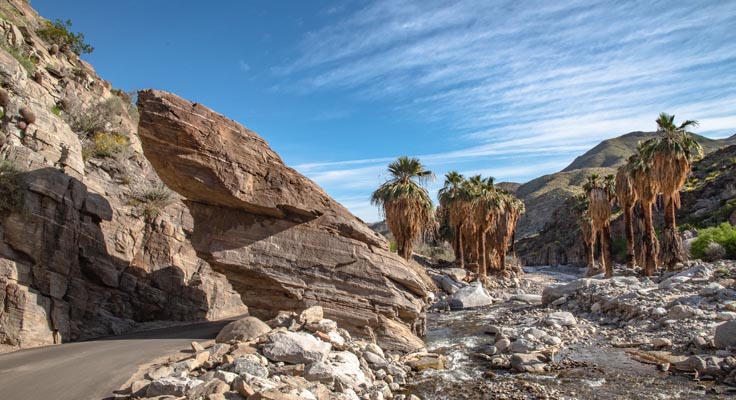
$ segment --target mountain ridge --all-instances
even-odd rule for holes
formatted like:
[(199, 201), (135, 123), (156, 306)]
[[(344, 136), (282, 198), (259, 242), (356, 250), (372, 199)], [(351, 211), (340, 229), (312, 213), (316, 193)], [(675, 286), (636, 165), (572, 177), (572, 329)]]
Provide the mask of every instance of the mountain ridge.
[[(565, 168), (558, 172), (541, 176), (518, 186), (515, 194), (526, 204), (526, 213), (520, 218), (517, 230), (517, 238), (521, 239), (538, 233), (551, 219), (553, 212), (563, 204), (566, 199), (579, 192), (585, 178), (592, 173), (603, 175), (611, 174), (631, 156), (635, 153), (638, 143), (655, 136), (656, 132), (633, 131), (620, 136), (604, 140), (586, 152), (579, 156)], [(722, 139), (712, 139), (701, 135), (693, 134), (695, 140), (703, 146), (704, 156), (727, 146), (736, 144), (736, 134)]]

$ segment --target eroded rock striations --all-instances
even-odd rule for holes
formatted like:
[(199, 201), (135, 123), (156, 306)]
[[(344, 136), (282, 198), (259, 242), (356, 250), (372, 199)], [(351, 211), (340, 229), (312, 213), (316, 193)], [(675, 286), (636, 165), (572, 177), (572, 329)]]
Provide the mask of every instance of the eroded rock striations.
[[(151, 193), (161, 184), (142, 152), (136, 133), (136, 115), (125, 93), (111, 89), (110, 83), (99, 78), (92, 67), (69, 51), (59, 51), (36, 35), (35, 30), (44, 22), (26, 1), (0, 1), (0, 87), (0, 215), (0, 349), (37, 346), (125, 332), (139, 327), (141, 322), (155, 322), (157, 327), (162, 321), (214, 319), (247, 312), (239, 297), (225, 278), (197, 256), (189, 241), (193, 220), (188, 210), (175, 194), (162, 193), (167, 200), (145, 213), (139, 199), (142, 194)], [(15, 207), (9, 207), (8, 197), (21, 199)]]
[(376, 337), (386, 348), (410, 350), (424, 345), (417, 336), (423, 333), (425, 323), (423, 309), (428, 285), (432, 284), (418, 265), (406, 262), (388, 250), (388, 243), (311, 181), (286, 165), (257, 134), (197, 103), (193, 103), (166, 92), (147, 90), (138, 94), (140, 118), (139, 133), (145, 154), (165, 183), (185, 198), (194, 220), (192, 243), (199, 256), (226, 275), (254, 315), (267, 319), (275, 316), (279, 310), (302, 310), (314, 305), (322, 305), (326, 318), (334, 319), (352, 333), (364, 337)]

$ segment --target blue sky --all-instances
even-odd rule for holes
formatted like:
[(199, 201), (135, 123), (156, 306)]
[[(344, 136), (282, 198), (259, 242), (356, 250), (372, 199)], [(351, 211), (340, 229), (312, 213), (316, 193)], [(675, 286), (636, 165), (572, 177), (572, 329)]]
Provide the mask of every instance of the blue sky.
[(440, 187), (443, 173), (454, 168), (466, 174), (484, 173), (497, 179), (521, 182), (558, 170), (601, 140), (636, 130), (655, 130), (654, 118), (663, 111), (702, 122), (697, 132), (716, 138), (736, 134), (736, 1), (557, 2), (468, 0), (464, 1), (222, 1), (158, 0), (154, 1), (32, 0), (31, 5), (48, 19), (69, 18), (97, 50), (86, 58), (113, 86), (128, 90), (156, 87), (204, 104), (261, 134), (289, 165), (310, 177), (365, 221), (378, 220), (377, 209), (369, 204), (370, 193), (386, 179), (385, 165), (399, 155), (418, 156), (439, 177), (430, 190)]

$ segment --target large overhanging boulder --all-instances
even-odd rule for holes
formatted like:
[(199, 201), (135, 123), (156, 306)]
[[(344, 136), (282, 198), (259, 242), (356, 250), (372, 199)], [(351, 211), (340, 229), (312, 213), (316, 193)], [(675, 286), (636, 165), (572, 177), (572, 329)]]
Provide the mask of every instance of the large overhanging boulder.
[(197, 254), (226, 276), (255, 316), (271, 318), (280, 310), (302, 310), (314, 305), (322, 305), (326, 318), (335, 320), (353, 334), (363, 337), (374, 337), (384, 346), (405, 351), (421, 347), (425, 321), (423, 310), (429, 280), (419, 266), (405, 261), (389, 251), (387, 242), (310, 180), (287, 166), (261, 137), (235, 122), (203, 106), (162, 91), (147, 90), (139, 93), (138, 106), (140, 113), (139, 133), (145, 154), (165, 183), (184, 197), (194, 219), (194, 228), (191, 239)]

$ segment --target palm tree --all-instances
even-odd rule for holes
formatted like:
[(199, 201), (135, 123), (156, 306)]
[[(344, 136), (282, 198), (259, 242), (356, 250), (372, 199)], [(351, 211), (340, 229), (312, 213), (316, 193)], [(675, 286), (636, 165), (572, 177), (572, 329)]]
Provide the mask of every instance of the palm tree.
[(433, 205), (429, 194), (423, 186), (426, 182), (434, 178), (433, 173), (425, 169), (418, 159), (403, 156), (388, 165), (388, 169), (391, 179), (384, 183), (372, 194), (371, 203), (382, 208), (388, 226), (396, 240), (398, 255), (408, 260), (412, 255), (413, 241), (422, 233), (431, 228), (434, 215)]
[(581, 193), (575, 196), (574, 195), (575, 202), (573, 206), (573, 210), (578, 216), (578, 221), (583, 241), (586, 245), (585, 247), (586, 251), (588, 270), (587, 275), (593, 275), (596, 269), (595, 264), (595, 233), (593, 224), (591, 219), (589, 216), (589, 206), (590, 202), (586, 193)]
[(616, 196), (621, 207), (623, 213), (625, 225), (625, 232), (627, 247), (626, 263), (629, 268), (633, 268), (636, 263), (635, 240), (633, 218), (633, 210), (636, 203), (637, 197), (631, 173), (632, 165), (632, 159), (630, 158), (628, 163), (621, 166), (618, 170), (615, 179), (615, 188)]
[[(604, 268), (606, 278), (612, 277), (613, 271), (610, 254), (610, 226), (612, 189), (613, 176), (608, 176), (602, 180), (598, 174), (593, 174), (588, 177), (584, 187), (586, 193), (589, 201), (588, 216), (592, 221), (594, 237), (597, 232), (600, 241), (601, 251), (600, 264)], [(589, 273), (594, 272), (589, 269)]]
[(485, 280), (489, 256), (486, 244), (489, 233), (494, 226), (499, 211), (500, 203), (500, 197), (494, 185), (494, 179), (491, 177), (484, 179), (478, 175), (470, 178), (472, 199), (471, 201), (476, 228), (475, 232), (478, 245), (479, 264), (478, 275), (480, 280)]
[(464, 176), (456, 171), (451, 171), (445, 174), (445, 180), (443, 188), (439, 189), (438, 198), (448, 226), (448, 233), (445, 238), (452, 240), (453, 247), (456, 259), (459, 264), (460, 268), (464, 268), (464, 258), (462, 244), (462, 225), (465, 219), (465, 205), (466, 201), (462, 185), (465, 181)]
[(461, 186), (460, 199), (456, 209), (457, 213), (456, 218), (462, 221), (461, 225), (462, 249), (465, 261), (465, 268), (469, 267), (473, 265), (477, 268), (475, 272), (479, 273), (480, 255), (479, 225), (476, 216), (476, 206), (477, 198), (480, 194), (484, 181), (480, 174), (470, 177), (463, 182)]
[(651, 139), (644, 144), (642, 155), (652, 166), (652, 171), (663, 195), (665, 210), (665, 226), (662, 241), (662, 260), (668, 270), (672, 270), (677, 263), (687, 259), (687, 255), (684, 249), (682, 241), (676, 226), (675, 210), (680, 207), (680, 199), (679, 192), (686, 180), (691, 170), (692, 161), (702, 156), (702, 148), (692, 137), (688, 129), (698, 125), (697, 121), (687, 120), (678, 126), (674, 122), (675, 116), (661, 113), (656, 121), (658, 128), (658, 137)]
[(494, 251), (496, 257), (491, 265), (503, 271), (506, 271), (506, 256), (508, 252), (510, 244), (513, 240), (516, 225), (520, 216), (526, 210), (523, 202), (508, 192), (499, 189), (500, 205), (500, 211), (496, 222), (496, 226), (493, 230), (494, 234), (492, 243)]
[(641, 157), (642, 144), (639, 144), (639, 153), (631, 157), (628, 162), (629, 170), (637, 197), (638, 202), (641, 208), (644, 222), (644, 228), (642, 234), (641, 268), (643, 266), (645, 275), (650, 276), (654, 274), (657, 263), (657, 257), (659, 250), (659, 245), (654, 226), (652, 208), (656, 200), (659, 189), (658, 182), (654, 177), (652, 171), (652, 166)]

